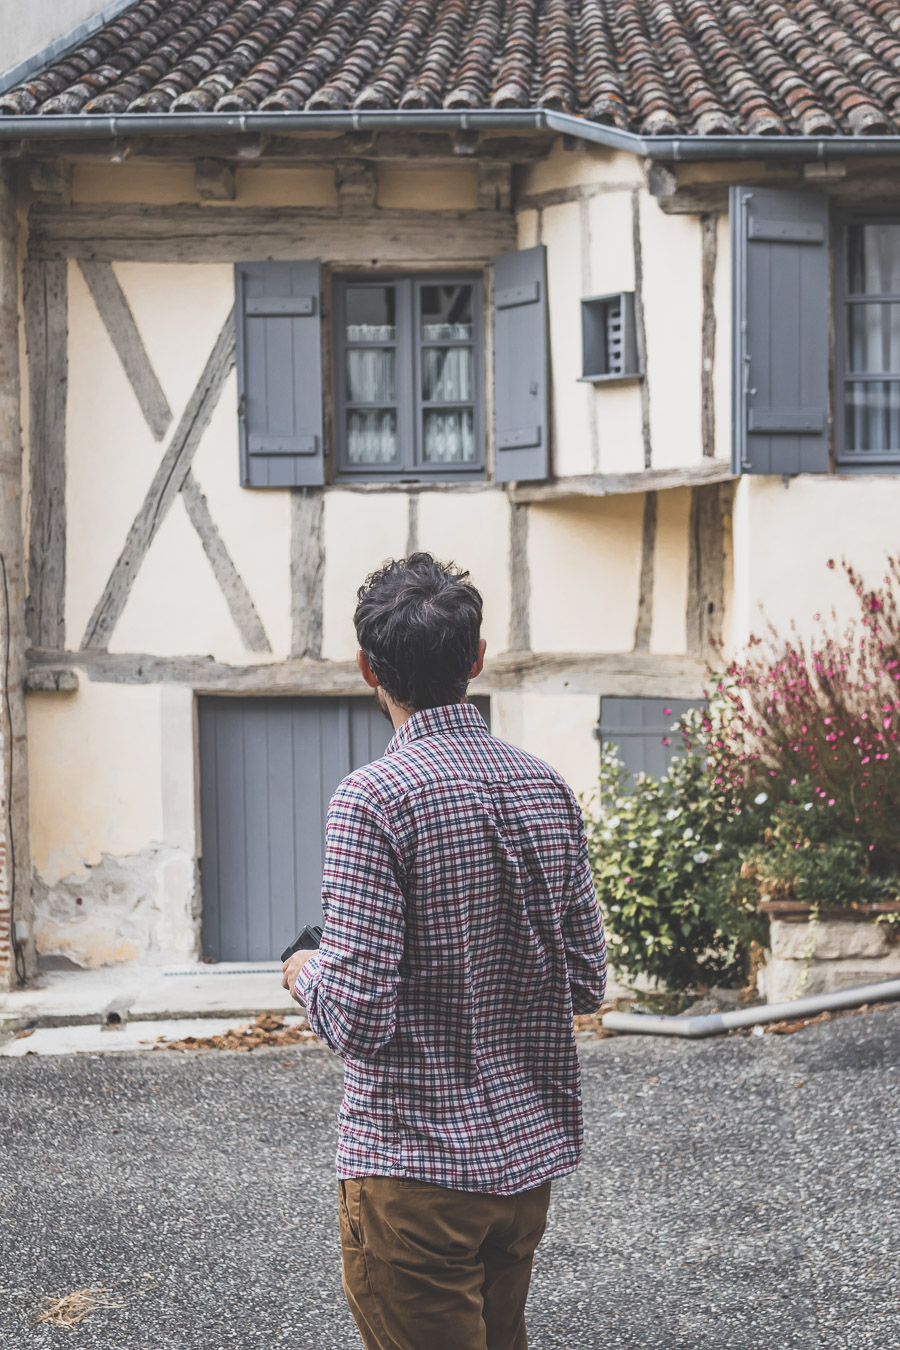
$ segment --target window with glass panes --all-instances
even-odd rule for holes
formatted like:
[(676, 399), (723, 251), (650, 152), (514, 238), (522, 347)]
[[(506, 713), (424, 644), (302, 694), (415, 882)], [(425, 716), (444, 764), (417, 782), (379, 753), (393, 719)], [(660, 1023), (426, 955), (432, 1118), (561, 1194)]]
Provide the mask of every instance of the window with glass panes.
[(896, 464), (900, 459), (900, 220), (885, 218), (847, 220), (839, 237), (837, 348), (837, 460), (846, 465)]
[(335, 404), (338, 477), (411, 479), (484, 476), (483, 343), (482, 289), (480, 279), (472, 277), (384, 277), (336, 279), (334, 294), (335, 334)]

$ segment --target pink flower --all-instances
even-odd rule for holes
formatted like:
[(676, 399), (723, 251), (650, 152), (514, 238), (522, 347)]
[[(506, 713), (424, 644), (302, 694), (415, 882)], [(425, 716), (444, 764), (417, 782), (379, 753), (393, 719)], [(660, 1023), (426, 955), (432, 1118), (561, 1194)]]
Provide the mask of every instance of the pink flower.
[(661, 738), (661, 744), (664, 746), (670, 746), (672, 742), (670, 737), (666, 736), (666, 737)]
[(673, 710), (669, 707), (663, 709), (663, 716), (670, 716)]

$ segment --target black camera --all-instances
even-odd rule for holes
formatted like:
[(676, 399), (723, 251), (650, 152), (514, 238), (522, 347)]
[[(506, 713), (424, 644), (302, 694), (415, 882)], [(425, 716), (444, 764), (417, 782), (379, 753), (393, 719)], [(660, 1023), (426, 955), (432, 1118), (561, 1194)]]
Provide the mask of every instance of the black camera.
[(319, 947), (323, 931), (322, 926), (311, 926), (307, 925), (300, 933), (292, 944), (283, 951), (280, 958), (282, 962), (287, 961), (297, 950), (311, 950)]

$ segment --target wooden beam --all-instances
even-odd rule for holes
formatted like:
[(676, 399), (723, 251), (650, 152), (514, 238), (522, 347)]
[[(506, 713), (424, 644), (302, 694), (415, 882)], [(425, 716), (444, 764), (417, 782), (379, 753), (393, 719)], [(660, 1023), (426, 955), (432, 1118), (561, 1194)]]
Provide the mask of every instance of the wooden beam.
[(201, 199), (209, 201), (233, 201), (235, 197), (235, 176), (233, 168), (221, 159), (201, 158), (195, 162), (195, 186)]
[(410, 493), (408, 497), (407, 536), (405, 555), (407, 558), (419, 550), (419, 493)]
[(480, 264), (516, 246), (516, 225), (511, 213), (482, 210), (466, 211), (378, 210), (350, 217), (329, 208), (295, 207), (278, 209), (191, 205), (87, 204), (66, 207), (43, 205), (34, 207), (29, 216), (31, 257), (42, 259), (88, 259), (102, 261), (230, 262), (322, 256), (334, 263), (437, 261)]
[(648, 470), (634, 473), (573, 476), (548, 482), (514, 484), (510, 493), (513, 502), (551, 502), (573, 497), (615, 495), (629, 493), (666, 490), (718, 482), (732, 482), (735, 477), (728, 463), (722, 460), (710, 459), (703, 462), (681, 468)]
[(512, 185), (512, 166), (508, 163), (493, 161), (478, 161), (478, 179), (477, 200), (478, 208), (484, 210), (509, 211), (511, 207)]
[[(354, 661), (291, 660), (240, 666), (223, 664), (210, 657), (163, 657), (150, 654), (116, 654), (98, 650), (67, 652), (34, 649), (28, 653), (31, 670), (83, 671), (93, 682), (139, 684), (170, 682), (185, 684), (201, 693), (339, 695), (370, 696)], [(515, 691), (555, 693), (589, 693), (697, 698), (704, 691), (705, 667), (701, 661), (687, 656), (662, 657), (645, 653), (604, 654), (519, 652), (502, 654), (486, 662), (484, 672), (471, 687), (471, 692), (488, 694)]]
[(721, 494), (725, 490), (718, 484), (692, 488), (689, 524), (689, 562), (686, 625), (688, 652), (709, 662), (715, 661), (715, 651), (721, 641), (724, 611), (724, 573), (725, 569), (723, 504)]
[(375, 173), (371, 165), (362, 159), (338, 159), (334, 165), (335, 186), (340, 208), (343, 213), (367, 213), (375, 208), (377, 185)]
[(71, 200), (73, 173), (73, 165), (61, 159), (33, 159), (28, 162), (29, 185), (34, 196), (44, 201), (68, 204)]
[(26, 262), (24, 272), (24, 310), (30, 393), (29, 446), (30, 480), (29, 581), (26, 619), (29, 638), (36, 645), (62, 648), (65, 644), (66, 487), (65, 436), (68, 374), (67, 367), (68, 316), (67, 265), (64, 261)]
[(701, 219), (701, 278), (702, 300), (701, 353), (701, 436), (703, 457), (710, 458), (715, 455), (715, 423), (714, 376), (716, 333), (715, 292), (715, 275), (717, 260), (718, 216), (706, 213)]
[(198, 535), (242, 640), (247, 651), (268, 653), (272, 650), (259, 615), (247, 588), (227, 550), (211, 515), (207, 500), (192, 474), (189, 470), (184, 479), (181, 492), (189, 517)]
[(643, 300), (643, 259), (640, 214), (640, 191), (636, 187), (632, 192), (632, 235), (635, 288), (634, 299), (635, 332), (638, 368), (641, 373), (639, 384), (644, 467), (650, 469), (652, 461), (652, 447), (650, 413), (650, 393), (648, 359)]
[(655, 575), (658, 508), (658, 492), (650, 491), (645, 494), (642, 533), (641, 562), (638, 608), (635, 630), (634, 651), (649, 651), (652, 625), (653, 603)]
[(508, 635), (508, 646), (511, 653), (530, 650), (530, 578), (528, 548), (528, 506), (510, 500), (509, 566), (510, 608)]
[(77, 670), (66, 667), (34, 667), (27, 672), (24, 679), (24, 688), (26, 693), (68, 693), (77, 692), (80, 682)]
[(520, 195), (516, 202), (516, 210), (539, 209), (588, 200), (595, 197), (612, 193), (632, 193), (636, 187), (633, 180), (616, 181), (582, 184), (566, 187), (549, 189)]
[(208, 425), (225, 381), (235, 361), (234, 316), (229, 313), (199, 380), (160, 463), (141, 508), (129, 532), (125, 544), (89, 621), (82, 642), (82, 648), (106, 648), (127, 600), (139, 568), (169, 508), (182, 487), (201, 439)]
[(323, 580), (324, 558), (323, 540), (324, 492), (318, 488), (300, 488), (291, 491), (291, 547), (290, 560), (292, 627), (291, 655), (297, 659), (317, 659), (321, 658), (323, 619)]
[(171, 408), (150, 360), (127, 299), (110, 264), (82, 259), (80, 266), (102, 320), (150, 430), (157, 441), (162, 440), (173, 419)]

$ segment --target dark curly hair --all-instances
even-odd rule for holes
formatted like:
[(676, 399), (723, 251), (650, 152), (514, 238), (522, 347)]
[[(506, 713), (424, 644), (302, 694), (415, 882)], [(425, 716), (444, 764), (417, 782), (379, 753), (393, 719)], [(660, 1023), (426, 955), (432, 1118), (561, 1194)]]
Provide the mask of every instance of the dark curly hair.
[(470, 580), (469, 573), (451, 563), (441, 564), (426, 552), (417, 552), (406, 558), (390, 561), (368, 576), (359, 590), (354, 620), (359, 645), (385, 693), (398, 705), (416, 711), (463, 701), (471, 668), (477, 657), (483, 606), (482, 597)]

